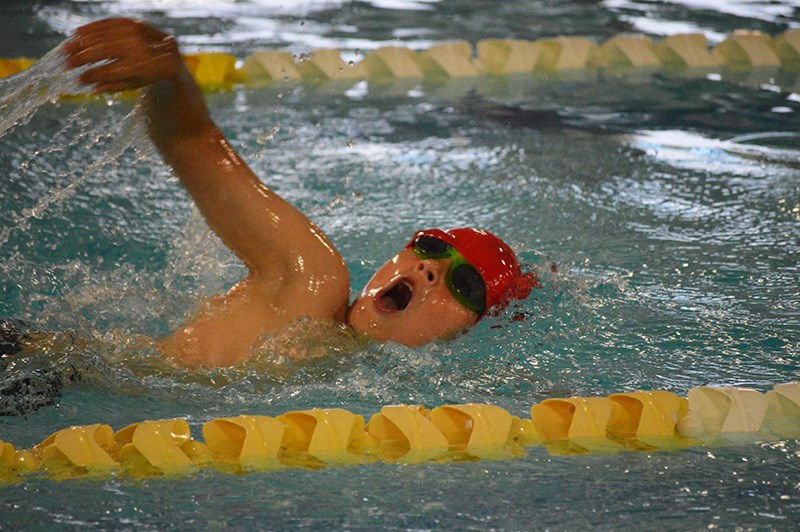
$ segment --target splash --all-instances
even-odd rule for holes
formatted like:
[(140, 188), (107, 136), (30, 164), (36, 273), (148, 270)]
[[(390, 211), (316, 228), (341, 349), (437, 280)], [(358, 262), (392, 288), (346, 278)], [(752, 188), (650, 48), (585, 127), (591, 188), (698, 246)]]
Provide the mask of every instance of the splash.
[[(0, 249), (4, 246), (13, 232), (28, 230), (32, 219), (41, 219), (52, 206), (62, 202), (90, 177), (114, 161), (128, 148), (142, 145), (142, 140), (147, 138), (145, 127), (137, 105), (111, 132), (103, 125), (92, 125), (80, 119), (84, 109), (77, 109), (65, 122), (64, 129), (76, 125), (79, 133), (69, 142), (73, 145), (83, 144), (88, 153), (100, 152), (100, 156), (88, 165), (72, 164), (64, 175), (65, 184), (53, 187), (32, 206), (13, 214), (9, 224), (0, 231)], [(62, 50), (63, 42), (25, 71), (0, 81), (0, 138), (13, 130), (29, 123), (38, 110), (45, 106), (57, 104), (63, 95), (90, 96), (92, 92), (91, 87), (81, 84), (79, 80), (81, 73), (97, 64), (71, 69), (66, 66)], [(108, 146), (98, 150), (97, 146), (108, 140), (112, 140)]]
[(15, 127), (27, 124), (36, 111), (43, 105), (56, 103), (62, 94), (89, 95), (92, 89), (81, 84), (78, 78), (86, 68), (69, 70), (66, 66), (60, 44), (23, 72), (0, 81), (0, 138)]

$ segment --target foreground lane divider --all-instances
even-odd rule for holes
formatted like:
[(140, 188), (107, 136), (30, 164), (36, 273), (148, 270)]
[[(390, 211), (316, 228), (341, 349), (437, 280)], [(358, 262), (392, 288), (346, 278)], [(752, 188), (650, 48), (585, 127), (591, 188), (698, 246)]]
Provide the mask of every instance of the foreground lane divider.
[[(797, 74), (800, 69), (800, 29), (791, 29), (773, 38), (759, 31), (736, 30), (713, 49), (709, 49), (706, 37), (701, 34), (685, 34), (668, 36), (656, 43), (649, 37), (639, 34), (619, 34), (599, 44), (579, 36), (563, 36), (530, 41), (515, 39), (488, 39), (472, 44), (464, 41), (444, 42), (419, 51), (393, 46), (372, 50), (360, 61), (345, 61), (339, 49), (323, 48), (295, 57), (284, 51), (259, 49), (240, 61), (233, 55), (217, 52), (186, 54), (184, 58), (188, 68), (202, 88), (209, 90), (227, 90), (238, 84), (261, 85), (288, 81), (316, 85), (328, 82), (340, 82), (350, 85), (366, 80), (378, 83), (393, 80), (429, 80), (436, 83), (482, 77), (525, 76), (571, 75), (606, 70), (614, 73), (666, 71), (691, 71), (695, 72), (773, 70)], [(0, 59), (0, 78), (19, 73), (35, 63), (31, 58)]]
[(763, 427), (777, 438), (782, 439), (800, 439), (800, 384), (795, 382), (775, 386), (772, 390), (766, 393), (768, 404), (767, 411), (765, 415)]
[(71, 427), (57, 431), (38, 445), (34, 450), (39, 460), (39, 467), (55, 477), (69, 478), (75, 476), (103, 476), (118, 466), (118, 462), (112, 458), (109, 452), (114, 448), (114, 434), (111, 426), (100, 424)]
[(373, 438), (378, 445), (378, 453), (388, 461), (394, 461), (406, 463), (417, 463), (442, 458), (449, 449), (449, 443), (444, 435), (431, 421), (429, 417), (429, 410), (419, 405), (394, 405), (382, 407), (381, 411), (372, 416), (366, 428), (367, 434)]
[(36, 60), (28, 58), (18, 58), (14, 59), (0, 59), (0, 78), (7, 77), (25, 70), (34, 64)]
[(781, 67), (781, 62), (776, 52), (774, 44), (769, 36), (758, 31), (737, 30), (714, 49), (713, 54), (723, 64), (738, 68), (771, 67)]
[(167, 419), (155, 421), (144, 421), (127, 426), (116, 433), (114, 438), (118, 451), (117, 457), (122, 468), (135, 475), (144, 476), (174, 475), (193, 471), (198, 467), (206, 465), (211, 454), (206, 444), (192, 440), (188, 423), (183, 419)]
[(637, 68), (656, 69), (660, 67), (661, 63), (651, 39), (643, 35), (629, 34), (623, 34), (610, 39), (598, 47), (596, 54), (598, 64), (602, 66), (625, 68)]
[(623, 446), (609, 438), (607, 430), (616, 405), (607, 398), (597, 397), (574, 397), (564, 399), (554, 398), (545, 400), (531, 408), (532, 422), (543, 443), (551, 454), (574, 454), (616, 452), (626, 450)]
[(230, 54), (214, 52), (215, 53), (203, 53), (184, 55), (183, 57), (189, 71), (204, 88), (211, 89), (221, 89), (228, 88), (244, 79), (244, 74), (236, 65), (237, 59)]
[(608, 399), (617, 405), (609, 425), (609, 432), (614, 439), (623, 442), (633, 450), (678, 449), (691, 445), (692, 441), (678, 431), (677, 425), (688, 413), (689, 403), (687, 399), (666, 391), (638, 391), (638, 392), (612, 394)]
[(525, 454), (516, 438), (520, 428), (520, 420), (503, 409), (494, 405), (472, 404), (463, 405), (447, 405), (438, 407), (429, 412), (431, 422), (445, 437), (451, 449), (450, 459), (469, 460), (487, 460), (511, 458)]
[(324, 409), (316, 408), (310, 410), (289, 412), (275, 418), (286, 426), (282, 443), (282, 459), (289, 464), (317, 464), (321, 467), (327, 464), (338, 465), (359, 463), (365, 461), (365, 456), (350, 451), (372, 447), (372, 442), (365, 432), (364, 418), (343, 409)]
[(56, 480), (82, 478), (188, 476), (210, 466), (224, 473), (238, 474), (298, 467), (314, 469), (379, 461), (400, 464), (508, 459), (526, 455), (524, 447), (543, 446), (553, 455), (600, 453), (675, 451), (692, 446), (741, 445), (800, 437), (800, 381), (777, 385), (767, 393), (745, 388), (705, 386), (689, 390), (687, 398), (665, 391), (639, 391), (613, 394), (607, 397), (550, 398), (532, 406), (530, 419), (519, 418), (497, 406), (485, 404), (444, 405), (430, 410), (420, 405), (386, 405), (365, 424), (364, 417), (340, 408), (291, 411), (278, 416), (244, 415), (211, 419), (202, 425), (203, 442), (193, 439), (188, 422), (183, 419), (147, 420), (126, 426), (115, 433), (109, 425), (97, 424), (60, 429), (29, 450), (19, 449), (0, 439), (0, 483), (17, 482), (32, 474), (47, 475)]
[(224, 471), (235, 473), (279, 468), (278, 458), (286, 429), (285, 425), (272, 417), (256, 415), (239, 415), (241, 416), (214, 419), (205, 423), (202, 430), (204, 439), (210, 451), (211, 456), (217, 467)]
[(701, 34), (684, 34), (670, 36), (660, 41), (655, 48), (655, 52), (664, 68), (708, 70), (720, 67), (723, 63), (719, 56), (714, 56), (709, 49), (706, 37)]

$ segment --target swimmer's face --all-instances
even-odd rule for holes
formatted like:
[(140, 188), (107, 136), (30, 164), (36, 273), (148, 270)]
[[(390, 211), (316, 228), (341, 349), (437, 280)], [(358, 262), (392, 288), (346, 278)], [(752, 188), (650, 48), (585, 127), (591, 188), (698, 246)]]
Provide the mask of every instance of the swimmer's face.
[(394, 341), (410, 347), (422, 345), (434, 340), (450, 338), (475, 324), (479, 316), (466, 308), (454, 298), (446, 282), (446, 276), (452, 259), (423, 259), (417, 256), (413, 249), (407, 248), (396, 255), (381, 267), (368, 282), (358, 299), (351, 306), (347, 321), (357, 331), (376, 341)]

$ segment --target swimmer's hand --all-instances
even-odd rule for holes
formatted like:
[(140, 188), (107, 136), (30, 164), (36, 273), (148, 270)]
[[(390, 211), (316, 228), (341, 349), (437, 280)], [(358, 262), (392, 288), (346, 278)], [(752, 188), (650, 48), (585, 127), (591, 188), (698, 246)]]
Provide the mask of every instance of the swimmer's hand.
[(110, 18), (87, 24), (77, 29), (71, 39), (63, 47), (68, 67), (89, 66), (79, 77), (82, 83), (92, 86), (95, 93), (115, 92), (143, 88), (143, 106), (151, 139), (171, 164), (175, 146), (193, 138), (215, 136), (218, 130), (211, 120), (201, 91), (186, 67), (174, 37), (142, 22), (123, 18)]
[(94, 93), (114, 92), (141, 88), (163, 80), (174, 80), (186, 71), (175, 38), (139, 21), (121, 18), (112, 18), (91, 23), (78, 28), (71, 39), (63, 46), (68, 66), (72, 68), (102, 62), (102, 64), (89, 69), (80, 75), (80, 81), (87, 85), (94, 85)]

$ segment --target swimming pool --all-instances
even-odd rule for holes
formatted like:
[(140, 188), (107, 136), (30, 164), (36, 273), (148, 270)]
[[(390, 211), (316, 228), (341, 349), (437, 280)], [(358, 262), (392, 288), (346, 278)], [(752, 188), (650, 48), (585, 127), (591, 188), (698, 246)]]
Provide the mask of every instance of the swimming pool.
[[(260, 366), (202, 374), (163, 369), (146, 353), (119, 344), (129, 334), (161, 335), (191, 312), (199, 299), (234, 282), (243, 271), (190, 210), (185, 195), (146, 145), (87, 172), (118, 136), (115, 127), (130, 110), (131, 101), (63, 102), (41, 108), (31, 121), (0, 138), (0, 215), (8, 236), (2, 244), (0, 316), (17, 316), (44, 330), (73, 330), (89, 344), (55, 351), (46, 364), (82, 367), (84, 379), (64, 389), (57, 407), (46, 407), (24, 417), (0, 418), (0, 437), (21, 447), (34, 445), (61, 426), (105, 422), (117, 428), (144, 419), (186, 416), (195, 430), (207, 419), (247, 412), (271, 415), (317, 406), (342, 407), (365, 416), (391, 403), (491, 402), (523, 417), (533, 403), (552, 396), (600, 395), (643, 388), (685, 392), (703, 384), (747, 385), (762, 391), (797, 378), (800, 335), (798, 244), (800, 202), (796, 72), (777, 79), (721, 75), (690, 78), (668, 75), (479, 82), (477, 98), (460, 86), (423, 83), (400, 95), (362, 86), (344, 91), (306, 85), (240, 89), (208, 95), (213, 114), (233, 143), (266, 181), (305, 211), (331, 236), (351, 268), (354, 290), (420, 226), (481, 225), (505, 237), (543, 277), (544, 289), (529, 301), (452, 342), (415, 349), (375, 345), (309, 365), (263, 373)], [(792, 527), (800, 515), (797, 441), (668, 452), (557, 457), (533, 447), (526, 458), (508, 461), (404, 466), (384, 464), (233, 476), (206, 471), (190, 479), (79, 481), (60, 483), (38, 478), (2, 488), (3, 525), (181, 528), (236, 526), (275, 528), (610, 528)], [(797, 3), (785, 2), (767, 11), (757, 2), (694, 9), (691, 4), (533, 2), (498, 8), (484, 1), (462, 7), (446, 2), (306, 3), (283, 12), (269, 2), (225, 3), (181, 2), (175, 11), (157, 11), (157, 2), (53, 3), (35, 18), (43, 37), (100, 15), (140, 14), (185, 36), (189, 48), (247, 53), (259, 46), (288, 46), (297, 52), (331, 44), (360, 51), (397, 39), (415, 47), (450, 38), (537, 37), (566, 33), (602, 39), (629, 28), (658, 33), (653, 27), (703, 30), (712, 38), (742, 26), (774, 33), (798, 24)], [(41, 55), (61, 38), (43, 48), (33, 38), (5, 56)], [(53, 198), (38, 219), (25, 213), (44, 198)], [(511, 107), (519, 118), (513, 127), (496, 118)], [(30, 359), (19, 371), (30, 375), (38, 362)]]

